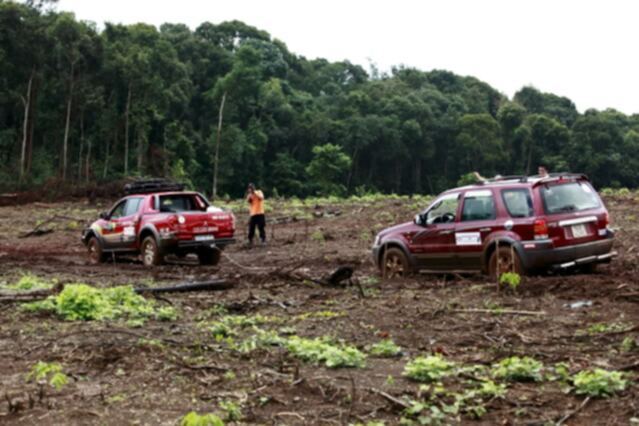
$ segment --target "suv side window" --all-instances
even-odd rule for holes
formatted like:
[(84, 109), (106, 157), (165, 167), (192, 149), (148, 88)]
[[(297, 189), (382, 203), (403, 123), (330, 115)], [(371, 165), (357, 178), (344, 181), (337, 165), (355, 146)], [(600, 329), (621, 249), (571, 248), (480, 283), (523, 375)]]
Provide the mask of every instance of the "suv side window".
[(430, 210), (427, 212), (426, 219), (427, 224), (447, 223), (454, 222), (456, 218), (459, 202), (459, 193), (454, 194), (447, 194), (434, 203)]
[(469, 191), (465, 193), (461, 221), (493, 220), (496, 216), (494, 197), (491, 190), (478, 190), (476, 191)]
[(143, 198), (129, 198), (125, 209), (124, 216), (129, 216), (133, 215), (137, 213), (140, 207)]
[(533, 208), (532, 199), (529, 190), (525, 189), (509, 189), (502, 191), (502, 199), (510, 216), (514, 218), (520, 218), (531, 217), (533, 214)]

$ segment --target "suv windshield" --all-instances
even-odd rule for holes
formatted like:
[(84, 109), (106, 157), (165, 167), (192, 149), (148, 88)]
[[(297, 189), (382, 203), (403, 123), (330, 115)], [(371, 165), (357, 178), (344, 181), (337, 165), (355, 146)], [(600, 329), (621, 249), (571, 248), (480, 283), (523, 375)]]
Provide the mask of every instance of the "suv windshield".
[(571, 183), (541, 187), (541, 193), (545, 208), (547, 214), (563, 213), (580, 211), (599, 207), (600, 205), (598, 198), (591, 186), (585, 182), (575, 182)]
[(173, 212), (196, 211), (206, 211), (206, 207), (207, 207), (200, 197), (194, 194), (178, 194), (174, 195), (163, 195), (159, 197), (159, 210), (162, 212)]

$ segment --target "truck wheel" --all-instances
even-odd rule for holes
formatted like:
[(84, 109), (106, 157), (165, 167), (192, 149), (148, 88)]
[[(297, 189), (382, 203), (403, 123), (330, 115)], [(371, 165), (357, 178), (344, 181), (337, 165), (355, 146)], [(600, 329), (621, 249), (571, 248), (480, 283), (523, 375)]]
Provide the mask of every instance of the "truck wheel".
[(221, 256), (221, 250), (217, 248), (210, 249), (206, 249), (200, 250), (197, 254), (201, 265), (209, 265), (214, 266), (218, 264), (220, 260)]
[(152, 236), (148, 236), (143, 240), (141, 249), (142, 261), (145, 266), (154, 266), (159, 265), (163, 263), (163, 255), (154, 237)]
[(408, 276), (410, 273), (408, 260), (402, 250), (397, 248), (388, 248), (385, 252), (382, 258), (381, 272), (383, 277), (388, 279), (404, 277)]
[[(488, 266), (488, 273), (491, 278), (496, 279), (502, 274), (508, 272), (513, 272), (521, 275), (523, 272), (520, 259), (516, 251), (510, 247), (499, 247), (499, 249), (494, 251), (491, 255)], [(496, 268), (499, 262), (499, 270)]]
[(102, 246), (100, 242), (97, 237), (94, 236), (89, 239), (89, 241), (87, 245), (88, 253), (89, 260), (91, 264), (98, 264), (104, 262), (105, 257)]

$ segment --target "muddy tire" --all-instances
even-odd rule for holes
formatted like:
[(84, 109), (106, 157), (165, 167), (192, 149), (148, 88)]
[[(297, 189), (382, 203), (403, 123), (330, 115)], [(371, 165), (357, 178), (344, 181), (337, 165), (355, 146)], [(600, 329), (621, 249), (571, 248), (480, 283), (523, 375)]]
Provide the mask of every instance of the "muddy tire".
[(382, 277), (387, 279), (400, 278), (410, 275), (410, 266), (405, 254), (400, 248), (389, 248), (384, 253), (382, 258), (381, 271)]
[(201, 265), (207, 265), (214, 266), (218, 264), (220, 260), (221, 256), (221, 250), (216, 248), (211, 248), (213, 249), (208, 249), (202, 250), (198, 252), (198, 258)]
[(95, 265), (101, 263), (105, 261), (106, 257), (103, 251), (102, 245), (97, 237), (93, 236), (89, 240), (87, 244), (88, 256), (90, 263)]
[(145, 266), (153, 266), (160, 265), (164, 262), (164, 257), (154, 237), (152, 236), (148, 236), (143, 240), (141, 248), (141, 253), (142, 261)]
[[(521, 275), (524, 273), (519, 256), (516, 251), (510, 247), (499, 247), (499, 249), (493, 252), (490, 257), (488, 265), (488, 275), (493, 279), (497, 279), (502, 273), (511, 272)], [(499, 262), (499, 270), (496, 268)]]

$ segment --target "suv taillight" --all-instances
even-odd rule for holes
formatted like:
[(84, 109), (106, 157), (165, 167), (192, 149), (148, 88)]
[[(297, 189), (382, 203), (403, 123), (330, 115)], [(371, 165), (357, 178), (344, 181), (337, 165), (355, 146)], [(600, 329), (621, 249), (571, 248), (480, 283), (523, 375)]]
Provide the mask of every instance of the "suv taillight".
[(604, 225), (606, 226), (610, 225), (610, 217), (608, 212), (606, 211), (604, 215)]
[(537, 219), (534, 223), (534, 237), (536, 240), (541, 239), (547, 239), (548, 237), (548, 229), (546, 221), (543, 219)]

